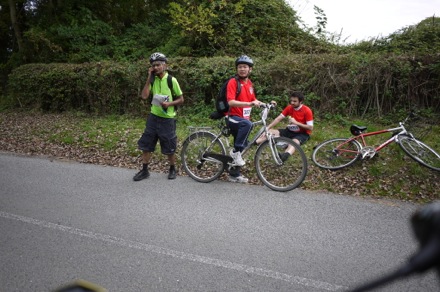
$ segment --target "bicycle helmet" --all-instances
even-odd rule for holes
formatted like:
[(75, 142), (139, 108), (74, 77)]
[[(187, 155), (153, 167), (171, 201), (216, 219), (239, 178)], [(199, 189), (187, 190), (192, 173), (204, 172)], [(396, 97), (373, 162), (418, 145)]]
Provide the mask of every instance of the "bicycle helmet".
[(253, 67), (254, 64), (252, 59), (246, 55), (241, 55), (243, 56), (238, 57), (235, 62), (235, 65), (238, 66), (240, 64), (245, 64), (251, 67)]
[(162, 61), (166, 63), (167, 61), (167, 59), (165, 55), (159, 52), (156, 52), (151, 55), (149, 60), (151, 65), (154, 61)]

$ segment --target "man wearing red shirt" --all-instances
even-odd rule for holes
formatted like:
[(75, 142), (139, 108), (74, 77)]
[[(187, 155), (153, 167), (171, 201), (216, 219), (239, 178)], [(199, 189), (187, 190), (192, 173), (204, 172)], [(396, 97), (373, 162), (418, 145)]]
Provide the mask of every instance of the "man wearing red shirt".
[[(250, 119), (252, 107), (261, 105), (261, 103), (256, 97), (252, 82), (249, 78), (251, 72), (254, 64), (252, 59), (245, 55), (238, 57), (235, 62), (239, 84), (232, 78), (227, 85), (226, 97), (229, 105), (228, 120), (228, 124), (234, 137), (234, 149), (231, 149), (230, 154), (233, 159), (235, 164), (239, 167), (243, 166), (245, 163), (240, 154), (247, 145), (247, 139), (252, 128), (252, 123)], [(242, 176), (238, 169), (238, 172), (230, 175), (229, 180), (235, 182), (245, 183), (249, 180)], [(236, 98), (237, 86), (241, 86), (240, 93)]]
[[(281, 114), (268, 125), (270, 132), (276, 136), (286, 137), (293, 140), (295, 142), (300, 145), (304, 144), (310, 137), (313, 127), (313, 112), (309, 107), (303, 104), (304, 96), (301, 92), (292, 92), (289, 96), (289, 105), (285, 107)], [(286, 117), (288, 117), (288, 124), (286, 128), (282, 129), (271, 129)], [(284, 162), (294, 151), (294, 147), (289, 147), (285, 152), (280, 155), (281, 158)], [(266, 137), (262, 136), (257, 141), (257, 145), (265, 141)]]

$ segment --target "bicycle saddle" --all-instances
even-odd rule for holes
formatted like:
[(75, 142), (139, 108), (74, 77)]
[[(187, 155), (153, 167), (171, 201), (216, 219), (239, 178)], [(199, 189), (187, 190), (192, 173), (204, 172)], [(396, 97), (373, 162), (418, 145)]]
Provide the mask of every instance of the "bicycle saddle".
[(360, 126), (353, 124), (352, 126), (351, 124), (350, 131), (351, 133), (356, 136), (360, 134), (366, 130), (368, 128), (365, 126)]

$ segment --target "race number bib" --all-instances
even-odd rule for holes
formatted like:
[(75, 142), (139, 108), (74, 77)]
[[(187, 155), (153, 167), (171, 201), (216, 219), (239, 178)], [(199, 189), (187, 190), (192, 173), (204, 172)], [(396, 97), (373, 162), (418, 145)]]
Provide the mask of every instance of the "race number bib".
[(293, 124), (289, 125), (288, 124), (287, 129), (290, 131), (295, 132), (299, 132), (300, 130), (299, 126), (295, 125), (291, 125)]
[(243, 108), (243, 118), (248, 119), (250, 119), (251, 112), (252, 108), (250, 107), (245, 107), (247, 108)]

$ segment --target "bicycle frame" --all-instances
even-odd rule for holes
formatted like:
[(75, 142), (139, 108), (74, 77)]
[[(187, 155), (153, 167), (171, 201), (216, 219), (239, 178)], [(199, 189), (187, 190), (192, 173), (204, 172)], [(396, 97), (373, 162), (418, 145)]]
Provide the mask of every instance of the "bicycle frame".
[[(266, 121), (269, 110), (275, 106), (271, 104), (262, 104), (261, 119), (252, 123), (247, 138), (251, 139), (243, 151), (241, 155), (252, 155), (256, 173), (261, 182), (269, 188), (276, 191), (289, 191), (300, 185), (303, 181), (307, 173), (307, 158), (300, 146), (290, 139), (283, 137), (276, 137), (270, 134), (266, 124)], [(231, 133), (228, 124), (228, 118), (223, 116), (219, 124), (220, 131), (214, 131), (204, 128), (194, 130), (183, 143), (181, 157), (183, 167), (190, 177), (199, 182), (210, 182), (220, 177), (225, 170), (229, 175), (233, 175), (239, 172), (240, 168), (229, 154), (231, 149), (230, 140)], [(285, 146), (295, 148), (295, 155), (284, 156)], [(260, 144), (256, 144), (257, 139), (262, 135), (266, 135), (267, 140)], [(250, 151), (251, 148), (256, 148), (255, 153)]]
[[(252, 148), (259, 137), (264, 133), (268, 138), (274, 159), (279, 166), (283, 163), (279, 158), (275, 149), (273, 139), (273, 135), (268, 131), (266, 121), (269, 111), (275, 106), (271, 104), (263, 105), (263, 111), (262, 111), (260, 120), (253, 122), (251, 127), (250, 132), (257, 126), (261, 124), (261, 127), (248, 144), (242, 151), (242, 155), (245, 156), (248, 151)], [(225, 119), (229, 117), (223, 117), (220, 126), (221, 131), (217, 134), (210, 132), (215, 135), (215, 138), (210, 145), (206, 149), (207, 153), (211, 147), (216, 141), (220, 141), (221, 144), (226, 146), (229, 150), (230, 146), (229, 139), (220, 139), (227, 136), (224, 129), (228, 127), (225, 123)]]
[[(412, 136), (406, 129), (403, 122), (400, 122), (398, 127), (381, 130), (372, 132), (362, 133), (358, 135), (348, 139), (344, 142), (338, 146), (342, 146), (354, 141), (360, 144), (360, 151), (362, 154), (362, 160), (367, 156), (371, 158), (379, 151), (393, 142), (397, 142), (399, 135), (405, 135), (403, 134), (409, 135), (408, 134)], [(376, 147), (370, 148), (365, 138), (371, 136), (379, 135), (386, 133), (395, 133), (392, 137), (387, 140)], [(348, 150), (343, 151), (357, 153), (359, 152)], [(370, 151), (365, 151), (366, 148)]]

